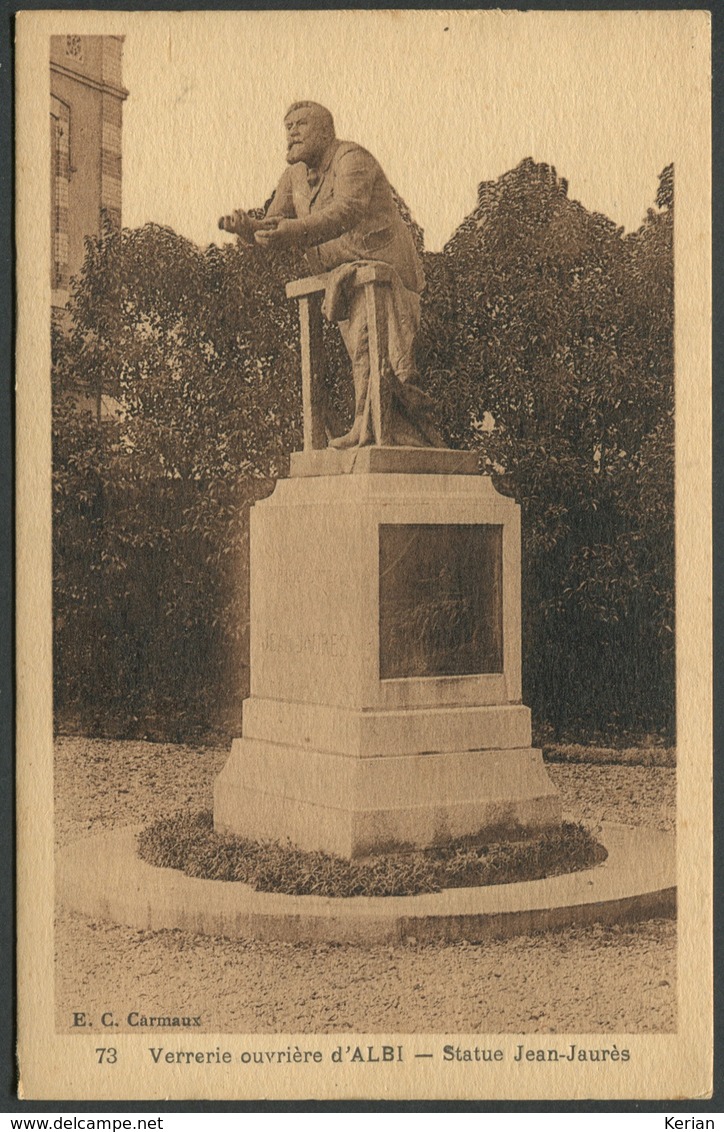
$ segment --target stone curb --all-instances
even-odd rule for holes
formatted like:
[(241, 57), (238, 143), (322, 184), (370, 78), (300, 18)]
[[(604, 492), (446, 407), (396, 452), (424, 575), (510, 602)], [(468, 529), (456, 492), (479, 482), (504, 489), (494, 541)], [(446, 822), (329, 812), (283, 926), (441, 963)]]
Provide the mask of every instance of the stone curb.
[(329, 898), (260, 893), (241, 883), (196, 879), (174, 870), (149, 866), (136, 855), (136, 826), (87, 838), (59, 850), (55, 886), (61, 903), (72, 910), (146, 930), (181, 930), (195, 934), (292, 942), (376, 943), (476, 941), (591, 924), (631, 922), (656, 916), (674, 917), (676, 908), (676, 868), (674, 836), (647, 829), (605, 825), (600, 837), (610, 854), (604, 863), (592, 869), (541, 880), (480, 888), (450, 889), (441, 893), (402, 897)]

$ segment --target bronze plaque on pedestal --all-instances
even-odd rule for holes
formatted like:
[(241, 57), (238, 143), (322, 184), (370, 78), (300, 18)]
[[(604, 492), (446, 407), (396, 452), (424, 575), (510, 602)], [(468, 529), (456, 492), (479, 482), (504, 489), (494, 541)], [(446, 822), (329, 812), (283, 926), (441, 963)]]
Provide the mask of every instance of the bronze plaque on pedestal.
[(496, 673), (503, 671), (502, 595), (502, 524), (381, 524), (379, 529), (380, 643), (380, 679)]

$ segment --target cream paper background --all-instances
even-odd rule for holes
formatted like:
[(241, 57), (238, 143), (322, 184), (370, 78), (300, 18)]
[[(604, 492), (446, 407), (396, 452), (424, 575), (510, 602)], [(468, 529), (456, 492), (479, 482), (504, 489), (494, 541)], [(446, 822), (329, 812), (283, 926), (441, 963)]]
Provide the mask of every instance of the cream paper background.
[[(705, 1098), (712, 1082), (711, 869), (710, 120), (710, 28), (708, 12), (389, 12), (143, 13), (57, 11), (21, 13), (17, 21), (17, 560), (19, 1013), (22, 1096), (33, 1099), (288, 1098)], [(259, 203), (283, 166), (281, 128), (267, 120), (269, 107), (286, 108), (285, 74), (293, 77), (292, 98), (316, 97), (337, 111), (339, 132), (371, 147), (438, 248), (473, 206), (476, 181), (495, 177), (527, 155), (553, 164), (571, 181), (569, 196), (633, 229), (655, 197), (656, 175), (669, 160), (675, 163), (678, 742), (679, 1026), (677, 1034), (655, 1035), (530, 1035), (361, 1035), (205, 1035), (182, 1048), (230, 1049), (237, 1064), (216, 1067), (151, 1065), (143, 1036), (117, 1035), (118, 1064), (98, 1067), (93, 1036), (55, 1034), (53, 1008), (53, 873), (49, 275), (49, 91), (48, 36), (67, 34), (122, 34), (146, 55), (148, 73), (158, 78), (156, 106), (147, 106), (148, 162), (165, 172), (165, 181), (144, 182), (143, 144), (124, 149), (124, 224), (155, 218), (204, 243), (220, 235), (198, 227), (231, 205)], [(578, 1044), (631, 1049), (629, 1063), (457, 1065), (413, 1060), (414, 1051), (439, 1050), (447, 1039), (463, 1045), (498, 1045), (511, 1057), (519, 1040), (534, 1048)], [(194, 160), (194, 142), (213, 135), (202, 94), (212, 65), (211, 83), (224, 84), (224, 67), (239, 66), (252, 76), (246, 103), (229, 105), (223, 142)], [(159, 155), (155, 123), (169, 113), (167, 73), (173, 42), (185, 45), (184, 70), (200, 97), (183, 100), (167, 128), (178, 132)], [(237, 1062), (241, 1050), (280, 1049), (296, 1045), (324, 1050), (325, 1064), (250, 1072)], [(328, 1055), (341, 1039), (347, 1044), (405, 1044), (405, 1065), (330, 1066)], [(454, 155), (456, 169), (445, 206), (459, 212), (437, 216), (442, 200), (425, 172)], [(480, 88), (481, 140), (462, 95)], [(238, 154), (242, 133), (258, 159), (257, 183)], [(223, 208), (208, 202), (209, 168), (214, 168)], [(429, 118), (435, 100), (446, 109), (442, 131)], [(459, 50), (441, 46), (441, 26), (453, 30)], [(124, 65), (124, 81), (132, 90), (124, 112), (129, 122), (134, 90)], [(296, 74), (314, 76), (301, 90)]]

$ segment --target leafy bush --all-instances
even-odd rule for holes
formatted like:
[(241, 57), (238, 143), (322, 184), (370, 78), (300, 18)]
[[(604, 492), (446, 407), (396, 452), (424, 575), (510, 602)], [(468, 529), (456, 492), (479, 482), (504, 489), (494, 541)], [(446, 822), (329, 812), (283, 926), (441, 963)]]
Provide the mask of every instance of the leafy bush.
[(440, 848), (382, 854), (362, 860), (348, 861), (319, 851), (307, 852), (279, 843), (254, 841), (215, 833), (211, 811), (192, 814), (184, 812), (151, 825), (139, 835), (139, 854), (144, 861), (157, 867), (174, 868), (194, 877), (245, 883), (260, 891), (331, 897), (377, 896), (400, 896), (441, 891), (448, 888), (493, 885), (536, 879), (580, 870), (601, 863), (608, 854), (582, 825), (569, 823), (543, 833), (485, 845), (472, 845), (469, 839), (460, 839)]
[[(300, 434), (293, 313), (283, 299), (283, 280), (294, 267), (233, 248), (201, 250), (167, 230), (149, 225), (137, 231), (106, 231), (99, 241), (89, 241), (85, 266), (75, 288), (70, 333), (54, 335), (54, 582), (56, 707), (61, 718), (75, 717), (85, 731), (176, 739), (238, 724), (241, 700), (248, 689), (248, 511), (251, 503), (271, 490)], [(124, 410), (120, 418), (101, 424), (78, 406), (99, 390), (114, 392)]]
[(551, 167), (526, 161), (496, 181), (480, 185), (478, 205), (439, 255), (429, 259), (423, 350), (430, 389), (442, 406), (452, 443), (479, 448), (482, 464), (522, 506), (524, 699), (555, 737), (589, 731), (656, 730), (674, 733), (673, 176), (671, 166), (661, 175), (660, 212), (651, 210), (640, 230), (626, 237), (612, 222), (567, 199), (567, 187)]

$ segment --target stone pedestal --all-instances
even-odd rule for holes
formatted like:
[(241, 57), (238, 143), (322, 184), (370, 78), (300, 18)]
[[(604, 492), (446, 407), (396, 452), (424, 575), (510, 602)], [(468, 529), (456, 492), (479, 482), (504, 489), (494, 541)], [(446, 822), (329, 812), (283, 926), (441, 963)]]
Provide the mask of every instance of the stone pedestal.
[(530, 712), (521, 702), (520, 613), (520, 526), (518, 505), (496, 493), (489, 478), (477, 475), (469, 453), (372, 448), (353, 453), (328, 450), (295, 455), (292, 478), (278, 482), (273, 495), (254, 506), (251, 517), (251, 696), (244, 704), (243, 731), (215, 785), (215, 828), (251, 838), (280, 840), (353, 858), (397, 846), (430, 846), (464, 835), (483, 838), (549, 826), (560, 821), (560, 805), (538, 751), (531, 749)]

